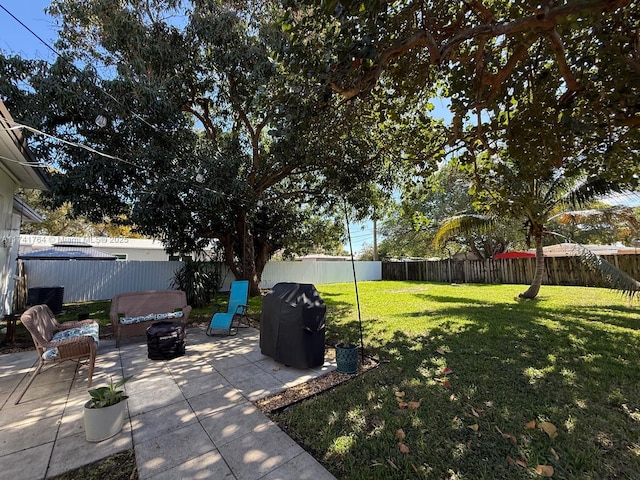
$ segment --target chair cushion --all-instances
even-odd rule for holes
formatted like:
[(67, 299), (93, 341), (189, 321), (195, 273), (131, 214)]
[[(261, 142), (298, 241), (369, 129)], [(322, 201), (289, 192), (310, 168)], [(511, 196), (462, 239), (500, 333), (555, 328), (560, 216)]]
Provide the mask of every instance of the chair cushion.
[[(99, 325), (95, 323), (90, 324), (75, 328), (72, 328), (60, 331), (53, 335), (51, 342), (59, 341), (80, 336), (92, 336), (97, 345), (99, 342)], [(47, 361), (56, 360), (59, 356), (59, 352), (57, 347), (53, 347), (44, 351), (42, 355), (43, 360)]]
[(177, 311), (175, 312), (171, 312), (155, 314), (150, 314), (141, 316), (131, 317), (124, 317), (119, 320), (120, 324), (125, 325), (129, 325), (143, 322), (159, 320), (163, 320), (181, 318), (185, 315), (182, 311)]

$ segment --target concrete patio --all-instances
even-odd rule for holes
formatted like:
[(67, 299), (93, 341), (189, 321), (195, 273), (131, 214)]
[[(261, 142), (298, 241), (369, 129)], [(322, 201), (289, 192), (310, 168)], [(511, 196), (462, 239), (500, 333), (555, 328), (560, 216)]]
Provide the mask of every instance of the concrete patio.
[(18, 406), (14, 404), (36, 362), (34, 351), (0, 355), (0, 479), (20, 480), (49, 478), (133, 447), (140, 479), (206, 479), (245, 480), (334, 479), (332, 475), (255, 407), (252, 402), (333, 370), (336, 364), (327, 362), (320, 368), (303, 370), (286, 367), (261, 354), (259, 346), (259, 332), (252, 328), (240, 329), (238, 336), (223, 338), (208, 338), (200, 328), (190, 328), (187, 337), (187, 355), (168, 361), (148, 360), (145, 338), (129, 342), (116, 349), (114, 341), (101, 341), (93, 381), (94, 386), (104, 385), (112, 377), (116, 380), (125, 375), (135, 376), (126, 385), (128, 399), (128, 417), (121, 433), (103, 442), (91, 443), (86, 441), (83, 429), (82, 407), (89, 397), (87, 393), (86, 365), (76, 371), (75, 363), (65, 362), (39, 375)]

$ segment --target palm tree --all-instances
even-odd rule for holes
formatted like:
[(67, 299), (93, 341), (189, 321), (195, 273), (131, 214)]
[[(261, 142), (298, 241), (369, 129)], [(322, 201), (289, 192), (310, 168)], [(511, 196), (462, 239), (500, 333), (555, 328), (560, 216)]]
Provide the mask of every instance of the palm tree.
[[(483, 207), (487, 210), (486, 214), (471, 213), (453, 216), (443, 222), (434, 238), (434, 243), (437, 248), (453, 236), (464, 234), (474, 231), (485, 231), (498, 223), (501, 218), (506, 217), (523, 219), (527, 244), (533, 239), (536, 253), (536, 265), (534, 277), (528, 289), (520, 294), (521, 298), (534, 299), (539, 292), (545, 271), (543, 248), (544, 237), (551, 234), (546, 228), (548, 222), (566, 208), (578, 208), (595, 199), (617, 190), (616, 184), (596, 178), (573, 180), (560, 175), (544, 178), (521, 174), (515, 163), (498, 161), (494, 173), (484, 185)], [(612, 265), (583, 247), (578, 246), (583, 260), (587, 265), (599, 271), (610, 281), (611, 287), (619, 289), (632, 298), (640, 291), (640, 283)], [(588, 211), (582, 211), (585, 216)]]

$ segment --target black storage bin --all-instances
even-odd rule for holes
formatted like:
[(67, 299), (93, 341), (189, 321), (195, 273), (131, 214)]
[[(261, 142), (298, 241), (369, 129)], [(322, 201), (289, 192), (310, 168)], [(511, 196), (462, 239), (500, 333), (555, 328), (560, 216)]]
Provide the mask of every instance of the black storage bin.
[(260, 325), (260, 347), (262, 353), (283, 364), (297, 368), (310, 368), (320, 366), (324, 363), (325, 325), (326, 307), (314, 285), (310, 284), (286, 283), (278, 283), (273, 288), (263, 299), (262, 315)]
[(154, 360), (169, 360), (184, 355), (186, 351), (185, 340), (186, 334), (185, 323), (177, 322), (160, 321), (155, 323), (147, 328), (146, 332), (148, 349), (148, 358)]
[(28, 289), (28, 296), (27, 303), (32, 306), (44, 304), (48, 305), (54, 314), (58, 314), (62, 312), (63, 308), (64, 286), (51, 286), (49, 287), (33, 287)]

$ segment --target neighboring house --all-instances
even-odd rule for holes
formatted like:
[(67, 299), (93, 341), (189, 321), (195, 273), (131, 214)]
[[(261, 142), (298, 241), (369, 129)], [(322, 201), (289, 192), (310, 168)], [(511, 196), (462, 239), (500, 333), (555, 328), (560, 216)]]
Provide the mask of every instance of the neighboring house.
[(15, 283), (16, 260), (19, 248), (20, 226), (23, 221), (36, 221), (40, 219), (34, 211), (14, 196), (19, 188), (43, 190), (48, 189), (48, 181), (45, 173), (26, 146), (26, 142), (19, 130), (10, 130), (14, 125), (13, 119), (0, 99), (0, 316), (13, 313), (13, 299)]
[[(552, 245), (543, 247), (545, 257), (556, 257), (581, 255), (581, 247), (585, 248), (598, 255), (631, 255), (640, 253), (640, 248), (628, 247), (621, 244), (613, 245), (603, 245), (589, 244), (577, 246), (575, 243), (560, 243), (560, 244)], [(534, 252), (536, 250), (530, 250)]]
[(108, 261), (115, 261), (116, 257), (110, 254), (94, 248), (90, 245), (85, 243), (57, 243), (50, 249), (35, 250), (28, 253), (20, 253), (18, 259), (23, 260), (76, 260), (99, 261), (107, 260)]
[(320, 254), (311, 254), (297, 258), (295, 260), (308, 262), (309, 261), (350, 261), (352, 257), (348, 256), (343, 256)]
[(28, 254), (42, 250), (51, 250), (57, 245), (63, 244), (67, 246), (72, 245), (89, 246), (114, 256), (119, 260), (140, 261), (169, 261), (184, 260), (187, 256), (179, 256), (169, 255), (160, 241), (151, 239), (91, 236), (78, 237), (23, 234), (20, 238), (20, 256)]

